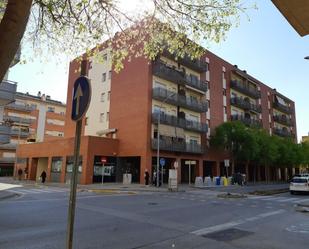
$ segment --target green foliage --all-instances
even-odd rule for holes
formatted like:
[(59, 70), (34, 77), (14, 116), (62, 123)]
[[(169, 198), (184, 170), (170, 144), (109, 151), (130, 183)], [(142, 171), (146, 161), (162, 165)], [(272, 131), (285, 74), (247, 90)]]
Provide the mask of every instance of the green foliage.
[(215, 136), (211, 140), (211, 145), (219, 148), (228, 150), (233, 158), (245, 162), (254, 162), (262, 166), (294, 167), (301, 164), (309, 164), (309, 143), (297, 144), (290, 139), (278, 137), (279, 136), (270, 136), (265, 130), (248, 128), (237, 122), (226, 122), (216, 128)]
[[(88, 49), (87, 56), (93, 56), (98, 57), (101, 44), (106, 41), (105, 45), (113, 47), (113, 64), (117, 72), (122, 69), (124, 60), (130, 60), (132, 56), (142, 56), (153, 60), (165, 47), (177, 57), (182, 57), (187, 54), (194, 58), (200, 57), (204, 51), (199, 44), (212, 41), (218, 42), (223, 39), (232, 26), (238, 26), (240, 15), (249, 9), (238, 0), (156, 0), (132, 1), (100, 0), (33, 0), (33, 5), (24, 41), (29, 41), (38, 55), (58, 54), (62, 56), (64, 53), (75, 58)], [(134, 10), (128, 10), (129, 3), (136, 6)], [(0, 10), (6, 1), (0, 0)]]

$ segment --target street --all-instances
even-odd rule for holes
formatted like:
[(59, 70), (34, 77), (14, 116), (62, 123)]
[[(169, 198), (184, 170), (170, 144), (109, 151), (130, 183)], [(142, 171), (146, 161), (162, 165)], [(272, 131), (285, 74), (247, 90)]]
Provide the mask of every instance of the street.
[[(77, 196), (77, 204), (74, 235), (74, 248), (84, 249), (89, 248), (195, 248), (223, 249), (227, 248), (260, 249), (281, 249), (290, 248), (307, 249), (309, 241), (309, 225), (308, 214), (295, 212), (294, 204), (309, 201), (309, 195), (291, 195), (287, 193), (271, 196), (249, 196), (245, 198), (217, 198), (217, 192), (206, 190), (191, 190), (184, 192), (164, 192), (108, 193), (97, 194), (90, 192), (79, 192)], [(68, 200), (69, 193), (68, 189), (55, 187), (35, 188), (18, 187), (9, 189), (20, 196), (0, 201), (0, 249), (42, 249), (65, 248)]]

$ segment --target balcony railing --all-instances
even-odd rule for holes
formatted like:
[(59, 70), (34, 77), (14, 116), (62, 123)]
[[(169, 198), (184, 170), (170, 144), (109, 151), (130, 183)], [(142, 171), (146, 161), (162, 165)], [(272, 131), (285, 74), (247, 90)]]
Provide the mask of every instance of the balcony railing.
[(194, 100), (185, 96), (184, 96), (177, 94), (171, 95), (174, 93), (163, 88), (158, 87), (153, 89), (153, 98), (160, 101), (164, 101), (167, 103), (178, 106), (197, 112), (206, 112), (208, 108), (207, 107), (207, 103), (206, 101), (202, 101)]
[(30, 112), (34, 109), (33, 108), (29, 106), (17, 104), (16, 103), (12, 103), (5, 106), (5, 107), (9, 109), (19, 110), (23, 111)]
[(5, 144), (10, 142), (10, 139), (11, 127), (4, 124), (0, 124), (0, 144)]
[[(191, 69), (200, 73), (207, 71), (207, 63), (199, 59), (191, 59), (190, 56), (186, 55), (183, 58), (179, 57), (178, 56), (177, 61), (181, 64)], [(173, 60), (175, 60), (176, 58), (176, 56), (172, 54), (167, 50), (165, 49), (163, 53), (163, 55)]]
[(190, 75), (186, 75), (186, 83), (187, 85), (199, 90), (204, 91), (202, 92), (206, 92), (208, 89), (208, 84), (204, 81), (202, 81), (196, 78), (191, 77)]
[(247, 118), (242, 115), (231, 115), (231, 120), (234, 121), (239, 121), (243, 123), (247, 126), (259, 128), (262, 126), (261, 121), (250, 118)]
[(273, 133), (276, 135), (283, 137), (295, 137), (295, 135), (289, 131), (284, 129), (277, 128), (273, 128)]
[(183, 85), (187, 85), (191, 87), (199, 90), (205, 92), (207, 91), (208, 87), (207, 83), (198, 79), (185, 74), (183, 71), (180, 71), (175, 68), (173, 68), (160, 61), (156, 61), (153, 65), (153, 73), (154, 75), (177, 84)]
[(290, 114), (292, 113), (292, 109), (289, 107), (279, 103), (280, 102), (273, 102), (273, 107), (276, 109), (285, 113)]
[(278, 115), (274, 115), (273, 117), (274, 121), (287, 126), (292, 126), (292, 121), (291, 119), (284, 116)]
[(255, 88), (254, 87), (250, 87), (245, 85), (239, 81), (235, 80), (232, 80), (230, 85), (232, 86), (230, 87), (246, 95), (256, 99), (260, 98), (261, 96), (260, 92)]
[[(188, 120), (186, 119), (178, 118), (174, 116), (162, 113), (161, 112), (160, 119), (160, 123), (172, 126), (183, 128), (183, 129), (197, 132), (202, 133), (206, 133), (208, 129), (207, 125), (203, 123), (195, 121)], [(159, 113), (152, 113), (152, 122), (156, 124), (158, 123), (158, 119)]]
[[(179, 152), (187, 153), (202, 154), (203, 152), (202, 146), (199, 144), (194, 144), (183, 142), (176, 141), (172, 141), (172, 138), (164, 137), (163, 136), (160, 140), (160, 150), (166, 151)], [(158, 139), (152, 139), (152, 149), (157, 149), (157, 145)]]
[(31, 124), (32, 119), (31, 121), (31, 119), (18, 117), (5, 115), (3, 118), (5, 121), (21, 124)]
[(16, 88), (16, 82), (12, 82), (12, 81), (5, 80), (0, 83), (0, 105), (6, 105), (14, 101), (15, 100)]
[(230, 103), (235, 106), (236, 106), (245, 110), (251, 111), (259, 113), (261, 113), (261, 106), (256, 105), (251, 103), (250, 102), (243, 99), (243, 98), (238, 97), (234, 97), (230, 99)]
[(29, 131), (21, 131), (18, 129), (11, 129), (11, 135), (13, 136), (28, 137), (29, 135)]

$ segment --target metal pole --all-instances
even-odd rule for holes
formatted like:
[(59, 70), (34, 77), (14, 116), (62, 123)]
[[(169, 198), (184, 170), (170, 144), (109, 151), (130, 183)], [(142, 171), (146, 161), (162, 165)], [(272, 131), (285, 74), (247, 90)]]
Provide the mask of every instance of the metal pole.
[(158, 122), (157, 137), (157, 171), (156, 175), (157, 179), (157, 183), (156, 184), (158, 188), (159, 186), (159, 156), (160, 144), (159, 146), (160, 140), (160, 130), (159, 128), (160, 124), (160, 120), (161, 106), (160, 108), (158, 118)]
[(189, 161), (189, 185), (191, 185), (191, 161)]
[[(78, 166), (79, 162), (79, 156), (81, 137), (82, 124), (82, 120), (81, 119), (76, 122), (75, 140), (74, 145), (74, 161), (71, 178), (70, 189), (70, 195), (69, 204), (68, 215), (67, 234), (66, 249), (72, 249), (73, 243), (74, 220), (75, 216), (76, 196)], [(83, 60), (81, 63), (81, 76), (86, 75), (86, 71), (87, 61)]]
[(104, 182), (104, 164), (103, 162), (102, 169), (102, 185)]

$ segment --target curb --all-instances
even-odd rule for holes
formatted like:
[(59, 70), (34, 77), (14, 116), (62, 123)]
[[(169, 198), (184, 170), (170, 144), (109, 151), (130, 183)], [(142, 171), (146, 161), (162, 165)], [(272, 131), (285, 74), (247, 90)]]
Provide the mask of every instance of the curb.
[(16, 197), (21, 196), (19, 194), (15, 193), (10, 193), (3, 196), (0, 196), (0, 201), (3, 200), (4, 200)]

